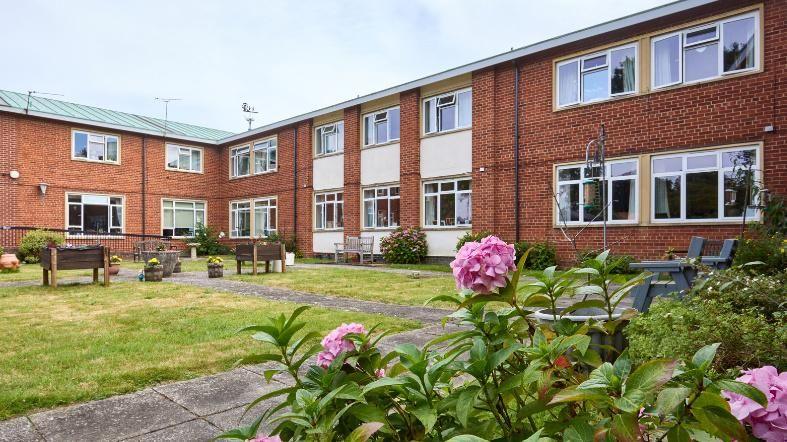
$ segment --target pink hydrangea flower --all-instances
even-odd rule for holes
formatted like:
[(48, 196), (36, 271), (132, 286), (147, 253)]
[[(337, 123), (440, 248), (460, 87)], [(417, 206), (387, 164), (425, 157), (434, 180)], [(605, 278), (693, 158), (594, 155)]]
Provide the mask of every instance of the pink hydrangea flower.
[(321, 343), (324, 350), (317, 355), (317, 364), (323, 367), (328, 367), (338, 355), (344, 352), (352, 351), (356, 349), (355, 344), (348, 339), (343, 338), (348, 334), (362, 334), (366, 333), (364, 325), (355, 323), (347, 324), (343, 324), (335, 329), (325, 336)]
[(380, 369), (375, 370), (375, 376), (379, 378), (381, 378), (385, 376), (385, 369), (380, 368)]
[(248, 442), (282, 442), (281, 438), (277, 435), (273, 436), (257, 436), (256, 438), (248, 440)]
[(765, 366), (760, 368), (745, 371), (737, 380), (755, 387), (764, 393), (768, 401), (767, 407), (763, 407), (749, 398), (735, 393), (725, 391), (721, 392), (729, 401), (732, 414), (741, 421), (751, 426), (753, 435), (767, 442), (782, 442), (787, 441), (787, 371), (780, 373), (772, 366)]
[(514, 247), (504, 242), (495, 236), (489, 236), (478, 242), (466, 242), (458, 252), (455, 259), (450, 263), (456, 283), (457, 289), (469, 289), (480, 294), (488, 294), (506, 285), (508, 274), (516, 268)]

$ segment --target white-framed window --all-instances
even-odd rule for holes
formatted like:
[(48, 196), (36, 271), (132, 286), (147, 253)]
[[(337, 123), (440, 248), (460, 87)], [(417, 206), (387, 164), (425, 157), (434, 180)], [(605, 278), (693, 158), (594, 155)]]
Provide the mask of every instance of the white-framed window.
[(363, 119), (364, 123), (364, 146), (370, 146), (388, 143), (400, 139), (400, 109), (398, 106), (365, 115)]
[(231, 177), (234, 178), (248, 176), (251, 174), (250, 161), (251, 163), (250, 152), (250, 145), (245, 145), (230, 149), (230, 157)]
[(322, 230), (338, 229), (343, 228), (343, 192), (328, 192), (315, 194), (315, 229)]
[(194, 172), (202, 173), (203, 169), (203, 149), (198, 147), (182, 146), (168, 143), (166, 146), (166, 169), (171, 170)]
[(162, 236), (173, 237), (193, 237), (198, 225), (205, 224), (206, 216), (206, 203), (201, 201), (162, 199)]
[(559, 62), (556, 67), (557, 71), (557, 107), (563, 107), (583, 103), (587, 103), (606, 100), (612, 97), (636, 93), (638, 89), (637, 80), (638, 76), (637, 55), (638, 48), (637, 44), (627, 44), (592, 54)]
[(368, 188), (363, 189), (364, 223), (364, 228), (387, 228), (399, 226), (400, 206), (399, 185), (391, 186)]
[(253, 201), (254, 207), (252, 224), (253, 223), (254, 228), (253, 233), (255, 237), (267, 237), (271, 234), (277, 232), (277, 198), (261, 198)]
[(251, 234), (251, 201), (235, 201), (230, 203), (230, 238), (248, 238)]
[(445, 132), (463, 128), (471, 127), (472, 123), (472, 90), (468, 88), (428, 98), (423, 101), (424, 117), (424, 133), (427, 134)]
[[(604, 182), (601, 181), (601, 168), (587, 168), (584, 164), (561, 166), (557, 167), (557, 194), (559, 205), (556, 209), (557, 221), (561, 224), (583, 224), (592, 222), (599, 223), (604, 222), (604, 210), (606, 206), (607, 222), (611, 224), (628, 224), (637, 223), (638, 219), (639, 179), (637, 159), (607, 161)], [(606, 201), (603, 200), (606, 192)]]
[(470, 177), (457, 179), (443, 180), (424, 183), (424, 227), (432, 227), (472, 226), (472, 189)]
[(277, 168), (277, 138), (270, 138), (262, 141), (255, 142), (253, 146), (254, 169), (254, 173), (257, 174), (275, 171)]
[(331, 154), (344, 151), (344, 125), (343, 121), (336, 122), (315, 128), (315, 154), (318, 156)]
[[(760, 216), (753, 206), (755, 202), (753, 197), (746, 198), (747, 181), (756, 183), (760, 178), (761, 165), (757, 146), (746, 146), (723, 149), (676, 154), (657, 155), (651, 158), (651, 217), (653, 222), (695, 222), (733, 220), (741, 220), (747, 198), (750, 206), (745, 207), (747, 219), (755, 220)], [(749, 163), (753, 176), (749, 175)]]
[(124, 201), (122, 196), (116, 196), (88, 194), (67, 193), (67, 229), (72, 233), (99, 234), (119, 234), (123, 232), (123, 213)]
[(116, 164), (120, 162), (120, 138), (115, 135), (103, 134), (79, 130), (72, 130), (72, 159), (99, 162), (112, 163)]
[(725, 75), (759, 69), (759, 12), (752, 12), (676, 32), (655, 37), (651, 41), (651, 69), (652, 87), (656, 89), (683, 83), (686, 84), (721, 77)]

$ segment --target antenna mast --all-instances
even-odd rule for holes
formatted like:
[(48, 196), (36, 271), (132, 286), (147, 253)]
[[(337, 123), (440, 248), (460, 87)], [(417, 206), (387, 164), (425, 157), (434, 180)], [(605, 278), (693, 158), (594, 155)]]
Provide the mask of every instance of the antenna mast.
[(155, 97), (156, 102), (157, 101), (162, 101), (164, 104), (165, 109), (164, 128), (164, 135), (165, 137), (167, 132), (168, 116), (168, 106), (169, 102), (174, 101), (179, 101), (182, 99), (176, 98), (165, 98)]
[(242, 110), (247, 113), (247, 115), (245, 119), (248, 123), (248, 129), (251, 130), (252, 128), (252, 122), (255, 120), (252, 115), (258, 113), (257, 111), (256, 113), (254, 106), (251, 105), (245, 102), (242, 105)]
[(28, 90), (27, 98), (27, 102), (25, 110), (25, 114), (29, 114), (29, 110), (30, 106), (31, 98), (34, 94), (44, 95), (59, 96), (63, 96), (63, 94), (55, 93), (42, 92), (38, 91)]

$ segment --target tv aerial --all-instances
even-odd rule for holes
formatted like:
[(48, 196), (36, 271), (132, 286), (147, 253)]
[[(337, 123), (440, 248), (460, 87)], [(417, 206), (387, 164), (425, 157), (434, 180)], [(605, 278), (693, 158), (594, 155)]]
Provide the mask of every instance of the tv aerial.
[(164, 103), (165, 110), (164, 127), (164, 135), (166, 136), (167, 131), (168, 117), (168, 106), (169, 102), (174, 101), (179, 101), (182, 99), (178, 98), (166, 98), (156, 97), (154, 98), (156, 101), (160, 101)]
[(52, 93), (30, 90), (28, 90), (27, 98), (27, 102), (25, 110), (25, 114), (29, 114), (29, 110), (31, 101), (31, 97), (34, 95), (40, 95), (59, 96), (63, 96), (63, 94), (56, 93)]
[(252, 122), (256, 120), (253, 118), (253, 114), (257, 114), (258, 113), (253, 106), (245, 102), (243, 103), (242, 104), (242, 111), (246, 113), (248, 115), (244, 118), (248, 123), (248, 129), (251, 130), (252, 128)]

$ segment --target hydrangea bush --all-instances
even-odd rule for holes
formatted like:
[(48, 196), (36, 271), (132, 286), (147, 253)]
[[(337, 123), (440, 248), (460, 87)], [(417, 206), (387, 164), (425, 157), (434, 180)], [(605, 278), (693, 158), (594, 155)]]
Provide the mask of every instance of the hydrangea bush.
[[(654, 359), (635, 366), (625, 350), (613, 362), (603, 362), (591, 345), (589, 330), (605, 330), (601, 323), (576, 324), (566, 320), (539, 324), (530, 318), (535, 308), (549, 305), (549, 297), (536, 284), (518, 284), (526, 256), (519, 259), (515, 268), (512, 247), (491, 236), (477, 243), (464, 245), (453, 265), (460, 294), (434, 298), (456, 304), (456, 310), (448, 317), (464, 327), (453, 328), (420, 348), (412, 344), (399, 344), (386, 354), (378, 344), (385, 334), (359, 324), (343, 324), (322, 339), (316, 333), (298, 333), (306, 325), (297, 319), (307, 307), (299, 307), (289, 317), (270, 318), (265, 324), (246, 328), (255, 340), (265, 343), (267, 352), (249, 356), (240, 362), (269, 364), (264, 377), (289, 376), (287, 386), (263, 395), (248, 406), (248, 410), (272, 398), (281, 397), (281, 402), (265, 411), (252, 425), (230, 431), (218, 437), (251, 440), (315, 441), (445, 441), (449, 442), (567, 440), (574, 441), (749, 440), (747, 430), (733, 412), (752, 425), (782, 421), (771, 419), (774, 398), (785, 391), (768, 388), (768, 393), (746, 380), (718, 379), (710, 368), (719, 344), (707, 344), (687, 360)], [(599, 271), (592, 267), (549, 277), (562, 287), (592, 287), (595, 282), (577, 285), (575, 279), (598, 282)], [(735, 406), (743, 400), (733, 394), (747, 398), (745, 418)], [(265, 421), (268, 435), (258, 434)], [(781, 377), (767, 385), (781, 385)], [(733, 408), (721, 393), (731, 397)]]
[(730, 400), (731, 414), (751, 427), (754, 436), (768, 442), (782, 442), (787, 440), (787, 372), (778, 373), (777, 369), (771, 365), (746, 371), (736, 380), (755, 387), (765, 395), (768, 403), (764, 406), (746, 396), (732, 392), (723, 392), (724, 396)]
[(420, 229), (416, 227), (407, 228), (399, 227), (381, 240), (381, 251), (386, 262), (394, 264), (413, 264), (420, 263), (427, 255), (428, 251), (428, 247), (425, 233)]

